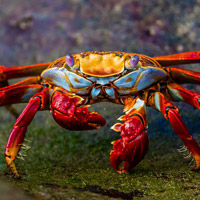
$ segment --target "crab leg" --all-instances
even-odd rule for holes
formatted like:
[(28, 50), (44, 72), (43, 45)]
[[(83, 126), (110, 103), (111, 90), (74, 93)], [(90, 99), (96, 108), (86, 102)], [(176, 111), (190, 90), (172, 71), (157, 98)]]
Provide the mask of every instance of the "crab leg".
[(190, 105), (199, 109), (200, 109), (200, 94), (196, 92), (191, 91), (177, 84), (173, 83), (167, 85), (169, 95), (171, 96), (174, 101), (183, 101)]
[(35, 94), (40, 91), (41, 91), (42, 87), (41, 85), (29, 85), (23, 86), (22, 82), (19, 82), (19, 83), (9, 86), (5, 87), (0, 89), (0, 106), (5, 106), (8, 111), (16, 118), (19, 116), (15, 108), (11, 105), (9, 104), (14, 104), (19, 103), (28, 102), (29, 99)]
[(186, 126), (181, 117), (177, 108), (170, 102), (164, 97), (164, 95), (159, 92), (156, 92), (152, 94), (151, 95), (148, 99), (148, 105), (159, 111), (163, 114), (165, 118), (169, 120), (175, 132), (180, 138), (191, 154), (195, 160), (196, 162), (196, 166), (193, 168), (195, 169), (199, 169), (200, 167), (200, 148), (197, 143), (194, 139), (190, 134)]
[(16, 88), (17, 86), (21, 86), (35, 84), (40, 84), (40, 76), (35, 76), (37, 77), (31, 77), (24, 80), (23, 80), (11, 85), (3, 87), (4, 88), (0, 88), (0, 92), (3, 91), (8, 90), (6, 89)]
[(180, 83), (191, 83), (200, 84), (200, 72), (193, 71), (191, 70), (177, 68), (173, 68), (167, 67), (169, 68), (166, 68), (169, 72), (171, 76), (171, 77), (175, 82)]
[(44, 89), (42, 92), (38, 93), (31, 98), (28, 104), (17, 120), (14, 125), (14, 127), (11, 132), (6, 146), (5, 152), (6, 162), (9, 167), (14, 175), (19, 178), (19, 175), (15, 165), (14, 162), (13, 162), (19, 151), (23, 142), (28, 125), (30, 124), (35, 115), (38, 110), (41, 110), (46, 106), (48, 94), (47, 95), (48, 90)]
[(184, 64), (199, 63), (200, 61), (200, 51), (191, 51), (193, 52), (188, 52), (176, 54), (171, 55), (163, 56), (154, 57), (153, 59), (154, 59), (158, 62), (163, 66), (167, 66), (174, 65)]
[(51, 108), (52, 114), (56, 122), (62, 127), (71, 130), (88, 130), (97, 129), (105, 125), (106, 121), (105, 120), (102, 116), (95, 112), (89, 112), (88, 110), (88, 106), (80, 107), (82, 104), (84, 99), (76, 95), (72, 95), (71, 93), (64, 91), (60, 89), (56, 89), (53, 93), (51, 102)]
[[(42, 63), (44, 64), (26, 66), (22, 67), (15, 67), (7, 68), (3, 66), (0, 66), (0, 88), (2, 88), (8, 86), (8, 79), (21, 77), (33, 75), (39, 75), (41, 71), (47, 67), (48, 65), (48, 63)], [(24, 80), (16, 84), (14, 84), (15, 86), (32, 84), (39, 83), (39, 78), (37, 77), (32, 77), (32, 78)], [(7, 105), (6, 108), (16, 119), (18, 116), (18, 114), (14, 107), (11, 105)]]
[(48, 67), (50, 63), (40, 63), (42, 64), (37, 64), (24, 66), (10, 67), (0, 66), (0, 72), (1, 76), (0, 81), (5, 80), (17, 78), (29, 76), (36, 76), (40, 75), (42, 71)]
[(27, 84), (36, 83), (38, 82), (38, 77), (33, 77), (28, 79), (27, 79), (18, 83), (2, 88), (0, 88), (0, 106), (5, 105), (6, 109), (16, 118), (19, 116), (15, 108), (11, 105), (10, 104), (16, 103), (20, 103), (26, 101), (28, 97), (29, 98), (32, 97), (35, 93), (39, 92), (42, 87), (43, 86), (37, 85), (28, 85), (24, 87), (19, 87)]
[[(148, 137), (146, 133), (147, 128), (146, 115), (146, 109), (145, 102), (138, 97), (136, 98), (128, 97), (130, 98), (124, 99), (125, 106), (124, 110), (126, 114), (118, 119), (125, 121), (124, 123), (117, 123), (111, 128), (114, 130), (121, 133), (122, 138), (112, 142), (113, 146), (113, 149), (110, 154), (110, 161), (113, 168), (118, 172), (126, 172), (138, 164), (144, 157), (148, 149)], [(120, 166), (122, 162), (123, 164), (122, 169)]]
[(34, 84), (36, 85), (12, 86), (8, 86), (4, 89), (0, 90), (0, 106), (3, 106), (12, 104), (28, 102), (31, 97), (42, 90), (43, 86), (38, 84), (39, 85)]

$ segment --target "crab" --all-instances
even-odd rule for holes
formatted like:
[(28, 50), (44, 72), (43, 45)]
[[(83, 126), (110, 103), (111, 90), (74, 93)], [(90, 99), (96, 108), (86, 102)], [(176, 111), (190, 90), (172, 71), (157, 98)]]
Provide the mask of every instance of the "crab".
[[(173, 65), (197, 63), (200, 62), (200, 51), (189, 52), (151, 58), (147, 56), (135, 53), (113, 52), (84, 52), (79, 54), (67, 55), (52, 62), (26, 66), (10, 67), (1, 66), (0, 71), (1, 77), (0, 81), (1, 85), (0, 94), (0, 106), (6, 106), (12, 114), (16, 116), (15, 110), (10, 105), (20, 103), (28, 103), (24, 110), (17, 119), (11, 132), (5, 150), (6, 163), (15, 177), (20, 177), (14, 162), (22, 145), (28, 127), (35, 115), (37, 111), (49, 110), (58, 124), (62, 127), (69, 130), (87, 130), (98, 129), (105, 125), (106, 121), (102, 116), (95, 112), (90, 112), (88, 109), (89, 105), (100, 102), (110, 102), (123, 105), (125, 114), (119, 118), (123, 123), (117, 123), (111, 127), (113, 130), (120, 133), (121, 138), (112, 142), (113, 148), (110, 153), (110, 162), (115, 171), (122, 173), (129, 171), (143, 159), (148, 149), (148, 144), (146, 106), (149, 106), (162, 113), (166, 119), (170, 122), (175, 132), (180, 138), (194, 159), (195, 163), (194, 169), (200, 169), (200, 148), (195, 140), (190, 134), (185, 124), (181, 118), (178, 108), (171, 103), (171, 101), (182, 101), (196, 108), (200, 109), (200, 94), (189, 90), (181, 86), (182, 83), (187, 83), (200, 84), (200, 72), (172, 67)], [(8, 80), (27, 76), (30, 77), (11, 85), (8, 85)]]

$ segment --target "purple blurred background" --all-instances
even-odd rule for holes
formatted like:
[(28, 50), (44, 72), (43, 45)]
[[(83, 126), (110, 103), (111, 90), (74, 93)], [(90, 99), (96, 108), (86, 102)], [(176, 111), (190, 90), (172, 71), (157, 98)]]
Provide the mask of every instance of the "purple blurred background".
[(114, 50), (121, 51), (142, 53), (151, 56), (175, 53), (185, 51), (198, 50), (200, 45), (200, 0), (181, 0), (177, 1), (173, 0), (154, 0), (150, 1), (132, 0), (103, 0), (99, 1), (89, 0), (70, 0), (66, 1), (62, 0), (43, 0), (39, 1), (31, 0), (28, 1), (24, 0), (0, 0), (0, 63), (7, 66), (14, 65), (19, 65), (50, 61), (69, 53), (75, 53), (94, 50), (103, 51)]

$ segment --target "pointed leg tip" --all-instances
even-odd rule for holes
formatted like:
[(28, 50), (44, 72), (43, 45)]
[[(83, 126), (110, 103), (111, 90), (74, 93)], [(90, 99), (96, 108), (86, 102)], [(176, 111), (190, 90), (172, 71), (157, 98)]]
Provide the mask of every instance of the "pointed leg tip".
[(129, 172), (128, 171), (123, 169), (119, 169), (121, 170), (117, 170), (117, 173), (121, 174), (125, 174)]
[(23, 178), (18, 174), (13, 174), (13, 176), (14, 178), (19, 180)]
[(198, 172), (200, 171), (200, 161), (199, 160), (197, 161), (196, 162), (194, 166), (191, 170), (191, 171)]
[(15, 178), (19, 179), (20, 177), (20, 176), (16, 168), (15, 164), (11, 158), (7, 157), (6, 158), (6, 162), (12, 173)]

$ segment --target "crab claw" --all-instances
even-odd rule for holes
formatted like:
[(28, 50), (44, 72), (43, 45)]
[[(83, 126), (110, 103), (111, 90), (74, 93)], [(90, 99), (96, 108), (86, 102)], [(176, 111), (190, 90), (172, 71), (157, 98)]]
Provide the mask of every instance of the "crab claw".
[(144, 157), (147, 152), (149, 143), (148, 141), (148, 137), (146, 133), (146, 128), (138, 115), (135, 115), (127, 120), (124, 124), (117, 123), (112, 127), (115, 131), (120, 132), (121, 132), (121, 135), (122, 139), (119, 139), (113, 142), (112, 141), (113, 147), (113, 149), (110, 154), (110, 161), (113, 168), (115, 170), (120, 173), (129, 171), (132, 168), (138, 164)]
[(105, 125), (106, 121), (102, 116), (95, 112), (91, 112), (88, 110), (88, 106), (78, 107), (81, 101), (81, 97), (77, 96), (73, 96), (67, 95), (59, 91), (56, 91), (52, 99), (52, 100), (51, 108), (52, 114), (55, 120), (60, 126), (69, 130), (90, 130), (97, 129)]
[(93, 112), (89, 112), (87, 108), (85, 107), (79, 107), (81, 108), (77, 108), (73, 115), (68, 115), (60, 112), (56, 110), (52, 111), (54, 112), (52, 113), (55, 120), (60, 126), (69, 130), (89, 130), (98, 129), (103, 126), (104, 126), (106, 122), (104, 118), (100, 115), (97, 113)]

